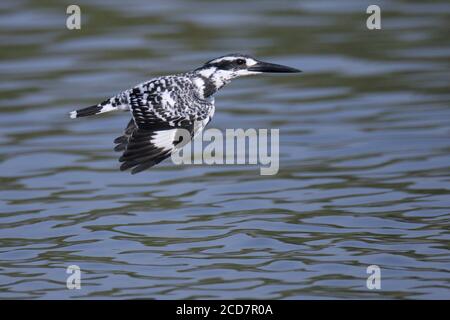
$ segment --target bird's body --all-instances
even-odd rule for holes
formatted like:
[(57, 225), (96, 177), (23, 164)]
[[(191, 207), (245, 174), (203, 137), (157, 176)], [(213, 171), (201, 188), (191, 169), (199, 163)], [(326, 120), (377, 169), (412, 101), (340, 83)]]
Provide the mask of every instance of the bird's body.
[[(298, 72), (299, 70), (282, 66), (260, 62), (248, 56), (239, 54), (232, 54), (209, 61), (203, 66), (193, 71), (181, 74), (158, 77), (140, 84), (96, 105), (71, 112), (70, 117), (75, 118), (119, 110), (131, 112), (132, 116), (123, 135), (115, 139), (115, 151), (124, 151), (119, 160), (122, 164), (120, 170), (132, 169), (133, 174), (149, 168), (167, 158), (175, 151), (189, 142), (178, 140), (178, 134), (181, 129), (188, 130), (192, 139), (201, 132), (210, 121), (214, 114), (215, 109), (213, 94), (233, 79), (240, 76), (254, 74), (262, 72)], [(264, 66), (268, 68), (272, 67), (271, 71), (263, 71)]]

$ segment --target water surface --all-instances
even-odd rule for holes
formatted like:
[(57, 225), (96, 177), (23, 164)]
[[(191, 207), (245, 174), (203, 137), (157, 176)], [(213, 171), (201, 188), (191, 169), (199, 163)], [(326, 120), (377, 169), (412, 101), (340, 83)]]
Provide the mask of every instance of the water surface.
[[(343, 298), (450, 298), (449, 220), (450, 216), (450, 121), (448, 13), (450, 6), (446, 1), (421, 2), (381, 1), (382, 30), (367, 31), (365, 9), (370, 3), (356, 0), (336, 1), (143, 1), (76, 1), (82, 11), (82, 30), (66, 30), (66, 8), (70, 1), (7, 1), (0, 4), (0, 147), (0, 298), (147, 298), (170, 299), (193, 298), (262, 298), (266, 299)], [(280, 172), (274, 176), (260, 176), (258, 166), (175, 166), (169, 161), (136, 176), (118, 171), (118, 155), (112, 151), (114, 138), (120, 135), (129, 119), (129, 114), (114, 114), (74, 121), (68, 118), (68, 111), (96, 103), (153, 76), (191, 70), (211, 58), (231, 52), (243, 52), (302, 69), (303, 74), (292, 76), (263, 76), (236, 80), (216, 96), (216, 114), (210, 128), (280, 128)], [(382, 269), (382, 290), (366, 289), (366, 267), (375, 264)], [(67, 266), (78, 265), (82, 272), (82, 290), (66, 289)]]

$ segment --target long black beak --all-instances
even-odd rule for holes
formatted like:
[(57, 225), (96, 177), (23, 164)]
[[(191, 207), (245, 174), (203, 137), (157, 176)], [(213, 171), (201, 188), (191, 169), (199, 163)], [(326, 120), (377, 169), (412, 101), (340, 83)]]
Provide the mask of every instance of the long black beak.
[(302, 71), (300, 70), (286, 66), (271, 63), (263, 62), (259, 61), (258, 63), (250, 67), (246, 70), (251, 71), (259, 72), (274, 73), (297, 73)]

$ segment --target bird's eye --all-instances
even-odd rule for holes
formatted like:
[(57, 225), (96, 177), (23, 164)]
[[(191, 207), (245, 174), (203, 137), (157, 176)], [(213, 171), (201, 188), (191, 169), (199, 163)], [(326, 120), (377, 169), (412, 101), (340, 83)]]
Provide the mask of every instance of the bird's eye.
[(245, 60), (243, 59), (237, 59), (236, 62), (238, 65), (242, 65), (245, 64)]

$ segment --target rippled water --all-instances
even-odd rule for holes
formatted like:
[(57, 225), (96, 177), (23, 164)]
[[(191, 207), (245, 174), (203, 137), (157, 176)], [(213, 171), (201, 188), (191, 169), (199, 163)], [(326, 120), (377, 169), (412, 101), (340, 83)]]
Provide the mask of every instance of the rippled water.
[[(450, 216), (450, 124), (448, 2), (377, 1), (382, 8), (382, 31), (369, 31), (366, 27), (366, 1), (192, 1), (138, 1), (125, 5), (123, 1), (77, 1), (82, 11), (82, 30), (70, 31), (65, 28), (67, 2), (9, 1), (0, 3), (0, 144), (0, 298), (8, 298), (446, 298), (450, 298), (449, 220)], [(135, 176), (120, 171), (112, 141), (128, 122), (129, 114), (115, 114), (74, 121), (67, 116), (72, 109), (90, 105), (154, 76), (191, 70), (212, 57), (238, 51), (305, 70), (298, 76), (263, 76), (236, 80), (216, 96), (217, 111), (210, 128), (280, 128), (280, 172), (274, 176), (260, 176), (258, 166), (175, 166), (170, 161)], [(366, 267), (373, 264), (382, 268), (382, 290), (366, 289)], [(66, 289), (66, 267), (75, 264), (82, 269), (82, 290)]]

